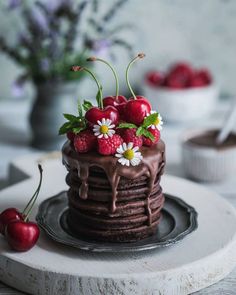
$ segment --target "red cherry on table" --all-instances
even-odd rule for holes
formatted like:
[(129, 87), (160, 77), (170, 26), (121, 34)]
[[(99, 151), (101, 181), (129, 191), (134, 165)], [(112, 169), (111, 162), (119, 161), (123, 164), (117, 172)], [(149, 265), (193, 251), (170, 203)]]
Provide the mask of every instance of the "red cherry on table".
[(125, 96), (119, 95), (117, 98), (117, 100), (115, 96), (110, 96), (106, 97), (103, 99), (103, 103), (104, 107), (109, 106), (113, 106), (118, 110), (120, 117), (121, 120), (124, 119), (125, 107), (127, 100)]
[(141, 96), (136, 96), (136, 99), (132, 98), (129, 99), (125, 107), (125, 118), (127, 122), (132, 123), (138, 125), (142, 124), (142, 123), (144, 119), (147, 115), (149, 113), (150, 115), (151, 109), (151, 105), (147, 99), (145, 97)]
[(9, 222), (10, 222), (14, 220), (23, 220), (23, 217), (21, 213), (15, 208), (9, 208), (5, 210), (0, 214), (0, 233), (4, 235), (5, 235), (5, 229)]
[(90, 123), (91, 127), (92, 126), (97, 123), (98, 119), (100, 122), (103, 118), (111, 120), (113, 124), (117, 125), (119, 121), (119, 113), (117, 109), (115, 107), (111, 106), (108, 106), (103, 109), (101, 109), (97, 107), (93, 107), (88, 110), (85, 115), (86, 120)]
[(16, 220), (9, 223), (6, 228), (6, 238), (8, 243), (11, 247), (13, 249), (17, 251), (22, 252), (30, 250), (36, 243), (38, 240), (40, 232), (39, 228), (37, 224), (33, 222), (28, 222)]

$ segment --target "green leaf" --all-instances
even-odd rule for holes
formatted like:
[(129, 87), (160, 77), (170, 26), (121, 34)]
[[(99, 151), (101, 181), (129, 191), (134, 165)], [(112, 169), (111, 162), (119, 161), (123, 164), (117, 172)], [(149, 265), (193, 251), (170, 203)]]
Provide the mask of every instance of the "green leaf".
[(85, 112), (89, 110), (89, 109), (93, 107), (92, 103), (88, 101), (84, 100), (83, 105), (82, 105)]
[(116, 128), (136, 128), (138, 127), (134, 124), (130, 123), (123, 123), (119, 124), (120, 125)]
[(83, 111), (80, 100), (78, 100), (78, 111), (79, 117), (83, 117)]
[(158, 117), (158, 113), (153, 113), (155, 114), (152, 114), (145, 118), (143, 123), (142, 126), (143, 127), (147, 127), (155, 123)]
[(72, 125), (71, 122), (67, 122), (65, 123), (60, 127), (59, 131), (59, 135), (65, 134), (66, 133), (72, 129)]
[(144, 130), (142, 131), (144, 136), (152, 140), (153, 142), (155, 138), (151, 132), (146, 129), (142, 129)]
[(137, 129), (136, 134), (137, 136), (141, 136), (143, 133), (142, 134), (143, 127), (141, 126)]
[(82, 126), (80, 127), (76, 127), (72, 128), (73, 133), (77, 134), (86, 129), (86, 127)]
[(77, 117), (71, 114), (63, 114), (64, 118), (67, 119), (67, 120), (72, 122), (77, 120)]
[(148, 138), (152, 140), (153, 142), (155, 138), (152, 133), (145, 128), (141, 126), (137, 129), (136, 134), (138, 136), (139, 136), (143, 135)]

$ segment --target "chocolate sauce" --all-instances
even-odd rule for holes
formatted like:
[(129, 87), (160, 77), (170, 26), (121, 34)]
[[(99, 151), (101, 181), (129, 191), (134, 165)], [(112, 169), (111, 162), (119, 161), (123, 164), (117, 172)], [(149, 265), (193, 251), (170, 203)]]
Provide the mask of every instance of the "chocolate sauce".
[(62, 150), (63, 154), (63, 163), (70, 169), (77, 169), (79, 179), (80, 177), (81, 182), (79, 194), (80, 198), (86, 200), (88, 197), (88, 187), (89, 169), (95, 166), (100, 168), (105, 172), (110, 184), (112, 192), (110, 211), (112, 213), (116, 212), (117, 190), (121, 177), (129, 179), (136, 179), (142, 176), (146, 176), (148, 180), (148, 189), (146, 201), (146, 207), (148, 219), (148, 225), (152, 224), (151, 216), (152, 218), (150, 202), (150, 197), (155, 184), (156, 177), (162, 175), (165, 162), (165, 146), (163, 141), (159, 141), (159, 143), (151, 147), (141, 147), (140, 151), (141, 151), (143, 158), (142, 162), (137, 166), (123, 166), (118, 162), (118, 158), (114, 156), (102, 156), (96, 152), (92, 152), (81, 154), (77, 153), (68, 141), (64, 145)]
[(220, 131), (218, 130), (209, 130), (200, 134), (189, 139), (188, 142), (192, 144), (204, 147), (208, 147), (218, 149), (226, 149), (236, 147), (236, 134), (232, 133), (230, 133), (227, 139), (221, 144), (217, 145), (216, 143), (216, 139)]

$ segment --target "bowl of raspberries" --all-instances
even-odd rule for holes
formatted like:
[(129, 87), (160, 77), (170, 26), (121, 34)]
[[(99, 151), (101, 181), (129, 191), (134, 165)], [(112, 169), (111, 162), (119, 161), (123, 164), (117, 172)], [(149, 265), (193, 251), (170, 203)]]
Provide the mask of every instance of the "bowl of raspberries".
[(178, 62), (169, 67), (169, 68), (165, 73), (157, 70), (152, 70), (146, 73), (144, 87), (144, 94), (149, 97), (153, 106), (158, 108), (159, 112), (165, 115), (164, 119), (169, 122), (180, 123), (188, 121), (192, 121), (207, 117), (212, 111), (217, 100), (219, 92), (217, 87), (210, 72), (207, 68), (195, 68), (187, 62)]

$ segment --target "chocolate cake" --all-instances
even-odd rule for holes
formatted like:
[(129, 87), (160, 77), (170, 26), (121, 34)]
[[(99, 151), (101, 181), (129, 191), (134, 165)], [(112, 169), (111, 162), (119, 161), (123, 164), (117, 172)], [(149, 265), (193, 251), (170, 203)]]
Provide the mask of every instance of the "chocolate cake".
[(165, 164), (165, 145), (161, 139), (162, 119), (159, 113), (153, 110), (147, 98), (135, 95), (129, 81), (129, 69), (135, 61), (146, 56), (140, 52), (128, 65), (126, 71), (127, 85), (133, 96), (129, 99), (119, 94), (118, 78), (114, 68), (107, 62), (99, 58), (91, 57), (87, 61), (101, 61), (111, 68), (116, 80), (116, 96), (110, 96), (103, 98), (102, 87), (94, 74), (90, 69), (79, 66), (72, 66), (73, 71), (85, 71), (90, 74), (95, 81), (98, 88), (96, 98), (98, 106), (94, 106), (88, 100), (78, 104), (78, 115), (64, 114), (66, 121), (60, 128), (59, 134), (66, 134), (68, 139), (62, 148), (63, 162), (69, 172), (65, 180), (69, 186), (68, 195), (68, 206), (67, 223), (73, 235), (98, 241), (115, 242), (133, 242), (150, 236), (154, 234), (161, 219), (161, 213), (164, 203), (164, 198), (160, 184), (160, 180)]
[(66, 181), (69, 186), (68, 194), (69, 204), (68, 223), (71, 228), (76, 234), (83, 235), (89, 238), (103, 241), (120, 242), (130, 242), (145, 238), (151, 235), (157, 230), (157, 226), (160, 221), (162, 208), (164, 203), (164, 198), (160, 184), (160, 176), (162, 175), (165, 162), (165, 144), (161, 141), (151, 147), (142, 147), (141, 151), (144, 159), (140, 165), (132, 167), (123, 166), (118, 163), (118, 159), (112, 156), (103, 157), (95, 152), (83, 154), (78, 154), (68, 140), (65, 144), (62, 150), (63, 156), (63, 162), (68, 170)]

